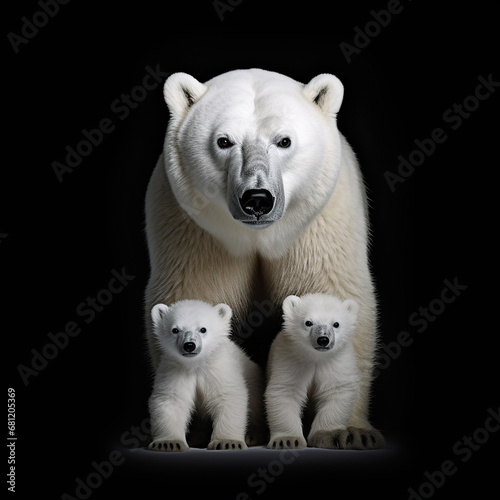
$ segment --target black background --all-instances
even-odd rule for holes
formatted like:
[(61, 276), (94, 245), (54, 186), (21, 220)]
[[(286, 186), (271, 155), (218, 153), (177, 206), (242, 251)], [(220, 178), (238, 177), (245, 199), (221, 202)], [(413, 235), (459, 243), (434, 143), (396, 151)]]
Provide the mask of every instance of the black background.
[[(142, 83), (148, 66), (169, 73), (184, 71), (203, 81), (231, 69), (255, 67), (278, 71), (305, 83), (320, 72), (336, 73), (346, 86), (338, 125), (358, 155), (370, 196), (372, 233), (371, 261), (379, 295), (381, 341), (387, 346), (406, 330), (413, 341), (375, 379), (371, 419), (401, 451), (400, 466), (381, 471), (376, 481), (364, 465), (342, 476), (321, 465), (282, 478), (265, 493), (278, 499), (288, 488), (325, 486), (333, 497), (343, 490), (355, 495), (364, 487), (373, 498), (409, 498), (408, 487), (416, 488), (448, 458), (459, 467), (432, 498), (463, 498), (467, 490), (484, 499), (498, 470), (498, 437), (494, 434), (463, 464), (453, 451), (454, 444), (484, 425), (489, 409), (498, 409), (498, 326), (496, 322), (498, 270), (497, 218), (499, 89), (494, 92), (453, 131), (443, 114), (475, 93), (479, 75), (500, 82), (498, 62), (499, 31), (489, 2), (401, 2), (402, 10), (348, 62), (339, 46), (343, 42), (353, 45), (356, 28), (363, 31), (375, 12), (387, 8), (387, 2), (269, 2), (245, 0), (219, 17), (212, 1), (196, 2), (132, 2), (70, 1), (15, 53), (6, 35), (11, 32), (21, 35), (24, 15), (29, 21), (42, 8), (34, 1), (11, 4), (5, 25), (6, 73), (3, 99), (6, 161), (2, 165), (0, 240), (1, 271), (7, 386), (16, 389), (17, 415), (16, 486), (18, 498), (51, 499), (75, 493), (75, 480), (91, 472), (91, 462), (105, 460), (129, 428), (145, 419), (150, 383), (143, 333), (143, 293), (149, 272), (144, 234), (143, 207), (146, 185), (161, 149), (168, 117), (160, 83), (123, 119), (111, 109), (112, 102)], [(147, 467), (134, 468), (130, 463), (118, 468), (90, 498), (120, 498), (137, 486), (145, 498), (172, 495), (174, 485), (181, 483), (187, 497), (196, 484), (215, 498), (235, 498), (249, 472), (243, 471), (207, 477), (202, 466), (147, 474)], [(31, 366), (32, 348), (41, 351), (48, 341), (48, 333), (60, 332), (68, 321), (76, 321), (82, 331), (25, 386), (19, 374), (19, 365)], [(439, 126), (448, 138), (391, 193), (384, 172), (397, 172), (398, 156), (406, 157)], [(65, 161), (67, 145), (74, 147), (105, 117), (116, 126), (72, 172), (64, 174), (60, 183), (51, 164)], [(123, 269), (135, 279), (88, 323), (77, 312), (78, 305), (108, 286), (112, 270)], [(447, 279), (468, 287), (421, 331), (409, 323), (409, 315), (439, 298)]]

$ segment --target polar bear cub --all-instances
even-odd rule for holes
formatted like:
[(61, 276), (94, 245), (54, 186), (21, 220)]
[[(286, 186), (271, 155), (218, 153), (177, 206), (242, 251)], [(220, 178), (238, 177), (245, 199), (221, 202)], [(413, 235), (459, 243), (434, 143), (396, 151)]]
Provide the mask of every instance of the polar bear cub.
[[(155, 376), (153, 391), (149, 401), (149, 407), (152, 424), (152, 439), (148, 449), (160, 451), (182, 451), (189, 448), (186, 438), (186, 434), (193, 412), (209, 416), (212, 421), (212, 434), (207, 449), (246, 449), (245, 434), (248, 419), (254, 434), (264, 428), (262, 407), (263, 379), (258, 365), (250, 360), (242, 350), (229, 339), (232, 310), (227, 304), (211, 305), (199, 300), (182, 300), (171, 305), (157, 304), (152, 309), (153, 330), (162, 354), (160, 363)], [(247, 444), (256, 444), (251, 439), (247, 434)]]
[[(271, 346), (268, 363), (268, 382), (265, 394), (265, 401), (270, 433), (268, 448), (302, 448), (308, 445), (325, 448), (346, 448), (346, 426), (352, 411), (358, 388), (359, 380), (354, 351), (350, 338), (355, 329), (358, 309), (358, 303), (350, 299), (342, 301), (332, 295), (320, 294), (306, 294), (301, 297), (290, 295), (283, 302), (284, 327)], [(314, 410), (314, 419), (306, 442), (302, 429), (302, 412), (307, 400)]]

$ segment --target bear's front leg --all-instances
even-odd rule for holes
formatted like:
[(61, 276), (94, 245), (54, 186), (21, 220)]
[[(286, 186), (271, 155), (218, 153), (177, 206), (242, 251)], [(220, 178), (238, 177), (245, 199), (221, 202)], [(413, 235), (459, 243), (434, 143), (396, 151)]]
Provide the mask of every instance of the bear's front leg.
[(301, 419), (302, 409), (306, 396), (306, 390), (297, 383), (296, 385), (286, 384), (271, 381), (266, 390), (265, 397), (266, 409), (270, 431), (270, 439), (267, 447), (271, 449), (292, 449), (305, 448), (307, 444), (302, 431), (302, 423)]
[(155, 387), (149, 402), (149, 407), (151, 418), (153, 441), (149, 444), (148, 449), (158, 451), (174, 452), (187, 450), (189, 447), (186, 440), (186, 433), (194, 406), (194, 393), (195, 391), (194, 380), (184, 380), (180, 383), (175, 384), (171, 374), (169, 382), (159, 381), (155, 381)]
[[(374, 358), (376, 347), (376, 315), (374, 304), (373, 308), (361, 309), (358, 318), (358, 324), (353, 339), (360, 379), (358, 388), (352, 412), (348, 420), (347, 427), (348, 432), (346, 437), (347, 447), (353, 449), (379, 449), (384, 447), (385, 443), (383, 435), (369, 423), (368, 415)], [(370, 303), (375, 304), (374, 291), (366, 295)]]
[(248, 449), (245, 440), (245, 433), (247, 420), (248, 400), (248, 392), (242, 379), (242, 383), (238, 385), (237, 390), (231, 391), (225, 390), (223, 394), (219, 394), (216, 401), (209, 403), (209, 411), (213, 420), (213, 430), (210, 442), (206, 448), (210, 450), (235, 450)]
[(319, 381), (317, 391), (315, 395), (316, 405), (316, 414), (311, 427), (307, 440), (309, 446), (314, 447), (332, 449), (348, 449), (353, 448), (353, 443), (346, 428), (347, 423), (353, 407), (356, 396), (357, 388), (355, 384), (347, 384), (332, 387), (326, 384), (332, 383), (327, 380)]
[(369, 396), (369, 386), (370, 382), (362, 382), (360, 386), (353, 410), (348, 422), (346, 442), (349, 449), (357, 449), (361, 450), (368, 449), (380, 449), (385, 447), (385, 440), (381, 432), (374, 428), (365, 416), (367, 413), (367, 403)]

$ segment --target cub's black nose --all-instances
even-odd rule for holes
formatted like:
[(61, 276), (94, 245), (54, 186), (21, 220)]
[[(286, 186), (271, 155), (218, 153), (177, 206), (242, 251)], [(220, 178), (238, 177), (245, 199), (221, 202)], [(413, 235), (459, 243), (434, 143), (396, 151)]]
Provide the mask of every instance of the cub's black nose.
[(268, 190), (262, 189), (252, 189), (244, 192), (242, 197), (239, 199), (241, 207), (246, 214), (255, 216), (258, 220), (261, 216), (269, 213), (272, 209), (274, 205), (274, 198)]
[(194, 351), (196, 347), (196, 344), (193, 342), (186, 342), (185, 344), (184, 342), (183, 348), (186, 352), (190, 353)]
[(324, 347), (328, 346), (329, 342), (329, 341), (328, 337), (322, 336), (317, 338), (317, 344), (322, 347)]

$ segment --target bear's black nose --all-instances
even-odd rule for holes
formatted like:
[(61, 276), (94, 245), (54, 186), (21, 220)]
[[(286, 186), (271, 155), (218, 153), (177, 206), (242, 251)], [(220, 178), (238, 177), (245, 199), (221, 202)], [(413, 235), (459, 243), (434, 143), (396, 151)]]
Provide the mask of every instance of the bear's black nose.
[(186, 352), (190, 353), (195, 350), (196, 346), (197, 345), (193, 342), (186, 342), (185, 344), (184, 342), (183, 348)]
[(329, 338), (324, 336), (321, 336), (317, 338), (317, 344), (322, 347), (324, 347), (328, 346), (329, 342)]
[(274, 198), (268, 190), (262, 189), (252, 189), (244, 192), (242, 197), (240, 199), (240, 205), (244, 212), (249, 215), (254, 215), (258, 221), (261, 216), (269, 213), (272, 209), (274, 205)]

